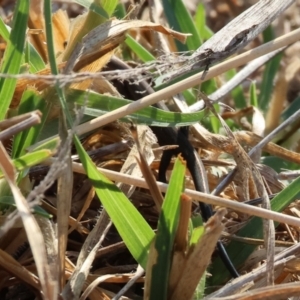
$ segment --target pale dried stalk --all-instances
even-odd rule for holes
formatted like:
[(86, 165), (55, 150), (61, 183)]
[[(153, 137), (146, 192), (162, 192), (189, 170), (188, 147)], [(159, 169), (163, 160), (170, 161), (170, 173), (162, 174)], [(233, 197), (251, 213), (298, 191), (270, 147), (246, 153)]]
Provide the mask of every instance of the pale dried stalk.
[(32, 112), (8, 119), (0, 122), (0, 128), (3, 129), (0, 134), (0, 140), (4, 140), (12, 136), (41, 122), (41, 115), (40, 111), (34, 111)]
[(75, 269), (72, 275), (69, 279), (69, 281), (62, 293), (66, 300), (72, 297), (72, 299), (78, 299), (82, 291), (85, 281), (87, 278), (92, 264), (96, 255), (96, 253), (111, 226), (112, 222), (109, 222), (109, 217), (105, 210), (103, 210), (95, 226), (91, 232), (88, 236), (83, 246), (79, 255)]
[[(237, 278), (232, 281), (228, 283), (217, 291), (207, 296), (205, 299), (214, 299), (219, 296), (219, 297), (224, 296), (231, 295), (236, 292), (239, 288), (245, 284), (250, 281), (257, 280), (262, 277), (260, 275), (264, 275), (266, 271), (266, 266), (265, 264), (260, 267), (254, 270), (249, 273)], [(275, 256), (275, 266), (280, 266), (278, 265), (284, 264), (290, 259), (296, 255), (300, 254), (299, 253), (300, 248), (300, 244), (298, 243), (286, 249)]]
[[(248, 155), (251, 157), (258, 151), (259, 151), (266, 145), (281, 131), (298, 120), (300, 116), (300, 110), (298, 110), (292, 115), (266, 136), (254, 147), (249, 151)], [(236, 169), (235, 169), (227, 175), (219, 184), (213, 192), (213, 194), (217, 195), (220, 194), (233, 178)]]
[[(229, 94), (232, 90), (240, 84), (252, 74), (252, 73), (263, 65), (276, 55), (286, 48), (282, 48), (277, 50), (260, 57), (252, 61), (248, 64), (232, 78), (227, 82), (221, 86), (218, 90), (208, 96), (211, 99), (212, 103), (216, 103), (222, 101), (225, 96)], [(201, 110), (205, 107), (205, 103), (202, 99), (189, 107), (189, 112), (193, 112)]]
[(155, 104), (161, 100), (175, 95), (183, 91), (219, 75), (229, 70), (244, 64), (258, 57), (295, 42), (300, 39), (300, 29), (299, 29), (254, 49), (244, 53), (220, 64), (217, 66), (210, 69), (204, 79), (201, 78), (200, 74), (197, 74), (166, 88), (144, 97), (139, 100), (108, 113), (83, 124), (79, 125), (76, 129), (77, 134), (80, 135), (105, 125), (143, 108)]
[[(264, 208), (270, 210), (271, 208), (270, 203), (267, 192), (264, 185), (263, 180), (261, 175), (257, 169), (255, 164), (250, 158), (245, 151), (241, 146), (226, 123), (216, 111), (214, 107), (210, 102), (210, 99), (204, 94), (200, 92), (201, 97), (205, 101), (206, 105), (213, 113), (219, 120), (225, 130), (227, 135), (231, 140), (232, 145), (234, 149), (232, 153), (237, 165), (236, 169), (241, 176), (243, 189), (245, 189), (244, 186), (248, 184), (249, 179), (253, 179), (254, 187), (258, 194), (262, 199), (262, 203)], [(273, 285), (274, 281), (274, 273), (273, 271), (275, 250), (274, 252), (275, 230), (274, 223), (269, 220), (263, 220), (264, 237), (265, 241), (265, 247), (267, 250), (267, 284)], [(248, 179), (242, 177), (247, 169), (250, 173), (250, 178)], [(246, 187), (246, 192), (248, 195), (248, 187)]]
[[(245, 286), (245, 285), (257, 280), (265, 276), (266, 270), (266, 265), (263, 265), (263, 266), (256, 269), (228, 283), (217, 291), (209, 295), (208, 295), (204, 298), (205, 300), (212, 299), (224, 299), (223, 297), (231, 295), (234, 297), (240, 294), (236, 293)], [(274, 269), (276, 269), (285, 265), (286, 263), (295, 259), (295, 256), (291, 256), (286, 258), (276, 261), (274, 265)], [(233, 294), (237, 294), (237, 295), (233, 295)]]
[[(83, 294), (81, 295), (80, 300), (85, 300), (90, 294), (100, 283), (104, 282), (109, 279), (111, 278), (115, 278), (117, 276), (114, 274), (110, 274), (106, 275), (100, 276), (91, 283), (89, 285), (85, 290)], [(107, 296), (106, 298), (108, 299)], [(128, 299), (127, 297), (126, 299)]]
[[(199, 192), (189, 189), (185, 189), (184, 193), (189, 196), (198, 201), (218, 206), (226, 207), (240, 212), (259, 217), (276, 221), (282, 223), (286, 223), (293, 226), (300, 227), (300, 219), (283, 214), (271, 211), (258, 207), (256, 207), (241, 203), (224, 199), (223, 198)], [(146, 181), (142, 178), (135, 177), (105, 169), (101, 168), (97, 168), (100, 172), (106, 176), (111, 180), (121, 182), (138, 186), (144, 188), (148, 188)], [(86, 174), (82, 164), (73, 162), (72, 165), (74, 173), (75, 172), (83, 174)], [(166, 192), (169, 185), (158, 181), (157, 184), (161, 192)], [(43, 163), (47, 165), (51, 165), (53, 159), (49, 159)]]
[(191, 58), (192, 64), (194, 60), (199, 61), (193, 65), (193, 69), (206, 66), (215, 62), (228, 57), (243, 48), (268, 26), (273, 20), (296, 0), (288, 0), (284, 1), (278, 0), (261, 0), (249, 8), (230, 22), (197, 49)]
[(73, 178), (71, 152), (70, 153), (71, 145), (71, 140), (68, 136), (68, 134), (65, 116), (61, 113), (59, 120), (59, 133), (60, 139), (63, 143), (65, 147), (64, 157), (63, 160), (66, 165), (61, 171), (58, 179), (57, 190), (57, 227), (58, 241), (57, 239), (58, 247), (58, 267), (59, 287), (61, 292), (64, 286), (66, 281), (65, 274), (65, 254), (67, 246), (69, 224), (68, 223), (68, 217), (70, 214), (72, 200), (73, 188)]
[(134, 275), (122, 289), (111, 299), (113, 300), (117, 300), (121, 298), (131, 287), (145, 272), (143, 268), (139, 265), (138, 266), (136, 272)]
[[(212, 254), (218, 241), (219, 237), (224, 226), (222, 223), (222, 218), (226, 213), (226, 209), (219, 209), (207, 222), (205, 225), (205, 231), (200, 240), (192, 247), (188, 251), (186, 255), (184, 260), (184, 264), (182, 265), (181, 274), (173, 288), (170, 288), (169, 294), (169, 299), (179, 300), (184, 299), (192, 299), (195, 289), (200, 280), (208, 266), (211, 259)], [(173, 269), (171, 268), (171, 274)]]
[(295, 296), (299, 296), (300, 293), (300, 289), (299, 282), (295, 282), (291, 283), (285, 283), (278, 285), (265, 287), (253, 290), (247, 292), (232, 296), (213, 298), (215, 300), (254, 300), (252, 299), (259, 300), (271, 300), (292, 299), (289, 297)]
[(16, 184), (15, 179), (16, 174), (15, 170), (5, 149), (2, 143), (0, 142), (1, 163), (0, 166), (11, 189), (12, 194), (13, 194), (18, 212), (22, 220), (31, 249), (36, 265), (37, 271), (39, 276), (43, 298), (46, 299), (53, 300), (57, 298), (58, 289), (57, 282), (51, 280), (51, 276), (49, 270), (49, 266), (47, 262), (47, 256), (45, 248), (44, 239), (40, 229), (37, 222), (31, 212), (29, 205)]

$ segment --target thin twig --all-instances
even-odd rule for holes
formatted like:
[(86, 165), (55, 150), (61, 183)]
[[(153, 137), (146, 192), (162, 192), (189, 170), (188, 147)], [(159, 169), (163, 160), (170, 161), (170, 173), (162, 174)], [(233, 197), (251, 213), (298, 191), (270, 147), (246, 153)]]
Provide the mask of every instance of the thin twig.
[[(218, 206), (226, 207), (231, 209), (251, 215), (256, 216), (263, 218), (273, 220), (282, 223), (286, 223), (293, 226), (300, 227), (300, 219), (280, 213), (253, 206), (225, 199), (209, 194), (199, 192), (189, 189), (185, 189), (184, 193), (191, 197), (195, 200), (206, 203)], [(146, 181), (142, 178), (136, 177), (105, 169), (101, 168), (97, 168), (100, 172), (109, 178), (109, 179), (114, 181), (123, 182), (127, 184), (134, 185), (144, 188), (148, 188)], [(82, 164), (73, 162), (72, 165), (74, 173), (75, 172), (83, 174), (86, 174)], [(156, 182), (161, 192), (166, 192), (169, 185), (161, 182)], [(53, 160), (52, 158), (42, 162), (47, 165), (51, 165)]]
[[(208, 96), (212, 103), (216, 103), (219, 102), (235, 88), (251, 75), (252, 73), (263, 65), (276, 55), (286, 48), (281, 48), (277, 50), (260, 57), (252, 61), (247, 65), (240, 71), (231, 79), (220, 87), (218, 90)], [(189, 107), (190, 112), (193, 112), (201, 110), (205, 107), (205, 103), (202, 99)]]

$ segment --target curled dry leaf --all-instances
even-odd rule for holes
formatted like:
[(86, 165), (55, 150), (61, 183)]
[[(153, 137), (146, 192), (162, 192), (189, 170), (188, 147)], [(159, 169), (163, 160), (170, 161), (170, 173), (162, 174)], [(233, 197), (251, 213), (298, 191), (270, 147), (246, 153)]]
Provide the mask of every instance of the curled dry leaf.
[(78, 57), (79, 61), (75, 67), (76, 70), (82, 68), (82, 63), (79, 62), (82, 61), (88, 62), (90, 58), (91, 60), (96, 55), (99, 57), (111, 50), (116, 48), (119, 44), (125, 40), (126, 36), (126, 32), (131, 29), (135, 29), (138, 28), (146, 30), (152, 30), (163, 33), (163, 34), (170, 35), (182, 42), (184, 42), (189, 34), (183, 34), (172, 30), (165, 27), (161, 25), (150, 22), (138, 20), (110, 20), (98, 26), (88, 33), (82, 40), (82, 44), (77, 47), (81, 48), (76, 51), (76, 47), (74, 52), (81, 53)]
[[(131, 29), (135, 29), (139, 28), (145, 30), (152, 30), (160, 32), (164, 34), (170, 35), (182, 42), (184, 42), (189, 34), (184, 34), (177, 32), (155, 23), (137, 20), (110, 20), (98, 26), (91, 31), (83, 38), (81, 43), (77, 45), (70, 58), (73, 62), (74, 67), (69, 71), (82, 71), (97, 72), (102, 69), (113, 54), (115, 49), (125, 40), (127, 31)], [(63, 60), (67, 55), (69, 47), (64, 50), (65, 43), (67, 42), (67, 34), (69, 34), (68, 26), (69, 24), (66, 15), (63, 11), (58, 11), (53, 17), (53, 29), (57, 37), (55, 41), (56, 52)], [(50, 85), (45, 80), (35, 79), (37, 80), (20, 79), (17, 84), (13, 99), (9, 108), (16, 108), (19, 104), (23, 91), (29, 85), (34, 85), (37, 90), (41, 91)], [(87, 80), (82, 83), (76, 84), (76, 88), (85, 89), (91, 84), (91, 80)], [(38, 75), (47, 75), (51, 73), (49, 67), (36, 74)], [(79, 25), (71, 32), (72, 39), (75, 39), (74, 34), (80, 29), (76, 28), (83, 24), (79, 21)], [(64, 67), (70, 62), (61, 62), (58, 67), (62, 72)]]

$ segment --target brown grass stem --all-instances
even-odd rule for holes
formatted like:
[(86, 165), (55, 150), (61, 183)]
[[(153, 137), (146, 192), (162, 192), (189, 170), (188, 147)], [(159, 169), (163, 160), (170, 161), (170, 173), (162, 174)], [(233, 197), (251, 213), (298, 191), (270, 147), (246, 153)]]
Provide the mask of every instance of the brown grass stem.
[[(277, 222), (284, 223), (288, 224), (292, 226), (300, 227), (300, 219), (287, 215), (258, 207), (252, 206), (238, 202), (232, 201), (208, 194), (203, 193), (193, 190), (189, 189), (185, 189), (184, 193), (192, 198), (197, 201), (202, 202), (213, 205), (225, 207), (234, 210), (251, 215), (263, 218), (272, 220)], [(111, 180), (137, 186), (148, 189), (148, 185), (144, 179), (101, 168), (97, 168), (100, 172), (106, 176)], [(85, 174), (85, 171), (82, 165), (83, 164), (72, 162), (73, 171), (78, 173)], [(169, 185), (161, 182), (156, 182), (161, 192), (166, 192)], [(43, 163), (49, 166), (53, 161), (53, 159), (49, 159)]]

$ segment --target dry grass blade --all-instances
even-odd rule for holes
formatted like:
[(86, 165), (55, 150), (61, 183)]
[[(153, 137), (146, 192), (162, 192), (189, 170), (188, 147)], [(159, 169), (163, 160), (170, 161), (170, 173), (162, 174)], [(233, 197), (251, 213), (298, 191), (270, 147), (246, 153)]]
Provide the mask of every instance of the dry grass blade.
[(187, 240), (188, 234), (188, 230), (189, 222), (191, 215), (192, 203), (192, 199), (184, 194), (181, 195), (180, 210), (180, 217), (174, 243), (175, 245), (175, 249), (178, 251), (185, 252), (187, 246), (188, 238)]
[(288, 84), (285, 73), (284, 71), (280, 71), (278, 76), (280, 77), (276, 80), (276, 83), (274, 89), (273, 96), (268, 107), (268, 110), (266, 116), (266, 127), (265, 134), (269, 134), (272, 131), (279, 125), (279, 121), (283, 110), (284, 110), (284, 101), (281, 100), (286, 98), (285, 97), (286, 93), (287, 95)]
[(186, 263), (186, 257), (188, 237), (188, 227), (190, 219), (191, 213), (191, 207), (192, 203), (191, 198), (182, 193), (180, 205), (180, 217), (174, 243), (174, 251), (173, 255), (171, 268), (169, 282), (169, 291), (173, 291), (175, 288), (179, 280), (182, 275), (182, 271)]
[(209, 219), (205, 226), (205, 232), (202, 236), (197, 244), (189, 250), (184, 260), (181, 271), (181, 275), (174, 289), (170, 291), (170, 295), (169, 299), (179, 300), (182, 299), (192, 299), (195, 289), (207, 267), (210, 261), (212, 252), (214, 251), (215, 247), (223, 228), (222, 221), (223, 216), (227, 212), (223, 209), (217, 211), (215, 215)]
[(58, 254), (58, 274), (60, 285), (60, 293), (64, 287), (66, 281), (64, 269), (65, 269), (65, 252), (67, 247), (68, 233), (68, 217), (70, 214), (72, 200), (73, 188), (73, 179), (72, 162), (70, 150), (71, 146), (70, 138), (68, 138), (67, 125), (66, 127), (65, 117), (61, 114), (60, 121), (60, 126), (59, 133), (61, 141), (65, 144), (65, 156), (63, 159), (66, 164), (65, 168), (62, 170), (58, 179), (57, 194), (58, 198), (57, 205), (57, 213)]
[(299, 283), (295, 282), (291, 283), (284, 283), (279, 285), (273, 286), (265, 287), (236, 295), (234, 296), (223, 297), (213, 298), (216, 300), (254, 300), (252, 299), (259, 300), (274, 300), (289, 299), (294, 296), (299, 296), (300, 290), (300, 288)]
[(72, 224), (70, 224), (70, 222), (69, 220), (70, 227), (68, 231), (69, 235), (75, 229), (80, 231), (80, 226), (81, 228), (80, 221), (88, 209), (95, 195), (95, 191), (94, 188), (91, 187), (89, 191), (85, 201), (84, 200), (84, 205), (83, 205), (81, 210), (78, 215), (75, 222)]
[[(130, 151), (120, 171), (122, 173), (129, 174), (135, 176), (140, 176), (144, 175), (141, 168), (138, 164), (136, 158), (139, 152), (137, 145), (139, 144), (143, 151), (144, 159), (146, 165), (150, 165), (153, 161), (154, 157), (152, 149), (152, 145), (157, 142), (156, 136), (152, 132), (149, 127), (144, 125), (137, 126), (137, 136), (135, 137), (138, 142), (132, 146)], [(128, 197), (130, 197), (136, 189), (136, 185), (127, 185), (120, 183), (116, 184), (124, 193)]]
[(10, 255), (1, 249), (0, 250), (0, 266), (9, 273), (10, 273), (17, 278), (28, 284), (38, 291), (40, 291), (41, 287), (40, 282), (36, 275), (32, 273), (25, 268), (17, 261)]
[(36, 264), (37, 269), (40, 281), (44, 299), (50, 300), (53, 299), (53, 300), (57, 298), (58, 289), (57, 282), (53, 282), (49, 273), (49, 269), (43, 236), (39, 227), (36, 221), (30, 211), (30, 207), (17, 186), (15, 180), (15, 171), (9, 157), (1, 142), (0, 144), (0, 155), (2, 158), (0, 164), (1, 164), (1, 168), (10, 187), (14, 197), (18, 211), (22, 219), (27, 235)]
[(128, 282), (112, 299), (112, 300), (116, 300), (120, 299), (131, 286), (145, 273), (144, 269), (139, 265), (137, 269), (135, 274), (134, 275)]
[[(288, 215), (267, 210), (262, 208), (227, 200), (213, 195), (204, 193), (189, 189), (185, 189), (184, 192), (187, 195), (191, 197), (195, 200), (209, 204), (230, 208), (237, 211), (250, 215), (257, 216), (263, 218), (273, 220), (282, 223), (286, 223), (293, 226), (300, 227), (300, 221), (298, 218), (292, 217)], [(132, 184), (144, 188), (149, 188), (145, 180), (141, 178), (128, 175), (98, 167), (97, 169), (111, 180), (119, 182), (123, 182), (127, 184)], [(73, 162), (72, 165), (73, 171), (78, 173), (85, 174), (82, 164)], [(169, 185), (161, 182), (156, 182), (161, 192), (166, 192)], [(52, 165), (52, 159), (51, 159), (42, 163)]]
[[(226, 296), (230, 296), (235, 297), (239, 296), (240, 291), (246, 288), (246, 289), (254, 285), (254, 281), (256, 281), (266, 276), (266, 265), (264, 265), (254, 270), (250, 273), (243, 275), (222, 287), (217, 291), (209, 295), (204, 298), (205, 300), (212, 299), (226, 299)], [(289, 262), (295, 260), (295, 256), (289, 256), (289, 257), (276, 261), (274, 265), (274, 270), (276, 270), (283, 267)], [(237, 296), (232, 296), (235, 295)]]
[[(253, 161), (249, 158), (247, 154), (238, 142), (235, 137), (226, 123), (216, 111), (212, 104), (211, 105), (210, 100), (207, 96), (200, 92), (201, 95), (207, 106), (220, 121), (228, 136), (231, 140), (231, 146), (228, 146), (234, 148), (231, 154), (232, 154), (236, 162), (237, 166), (237, 171), (236, 176), (241, 176), (241, 185), (243, 189), (243, 196), (247, 196), (245, 200), (249, 200), (249, 195), (248, 184), (250, 187), (251, 181), (249, 180), (253, 180), (254, 185), (253, 187), (258, 196), (262, 198), (263, 202), (262, 201), (263, 207), (269, 210), (271, 209), (269, 200), (267, 192), (265, 188), (263, 180)], [(274, 257), (275, 253), (274, 249), (275, 231), (274, 223), (269, 220), (264, 220), (264, 234), (265, 246), (267, 250), (267, 266), (268, 270), (267, 275), (267, 284), (272, 285), (274, 284), (274, 275), (273, 271), (274, 263)]]
[[(144, 105), (151, 105), (162, 99), (167, 98), (196, 85), (222, 74), (231, 69), (236, 68), (249, 62), (261, 56), (294, 43), (299, 40), (300, 33), (300, 29), (295, 30), (258, 47), (236, 56), (211, 68), (207, 73), (204, 79), (198, 74), (194, 75), (171, 86), (153, 94), (150, 97), (152, 102)], [(19, 90), (24, 89), (28, 83), (28, 81), (36, 81), (45, 88), (49, 85), (59, 82), (61, 86), (63, 86), (69, 83), (80, 82), (86, 79), (106, 78), (109, 79), (118, 79), (135, 78), (150, 69), (153, 69), (153, 65), (149, 66), (151, 67), (143, 66), (127, 72), (109, 71), (93, 73), (89, 72), (83, 72), (71, 74), (63, 74), (55, 75), (49, 74), (49, 69), (44, 70), (36, 74), (19, 74), (15, 75), (11, 74), (0, 74), (0, 78), (8, 78), (17, 79), (22, 81)], [(11, 108), (17, 106), (19, 102), (14, 99), (11, 104)], [(66, 63), (62, 63), (58, 68), (63, 68)], [(117, 117), (104, 124), (106, 124), (117, 119)], [(156, 100), (152, 99), (154, 96)]]
[[(272, 155), (276, 156), (285, 160), (299, 164), (300, 162), (300, 154), (294, 151), (289, 150), (278, 145), (272, 142), (268, 142), (268, 143), (262, 146), (262, 149), (268, 153)], [(265, 139), (251, 132), (241, 131), (238, 132), (234, 132), (235, 137), (236, 137), (239, 142), (239, 143), (243, 143), (248, 145), (252, 147), (254, 147), (260, 143)]]
[(41, 122), (41, 113), (38, 111), (33, 111), (33, 112), (15, 117), (12, 118), (4, 121), (0, 122), (0, 125), (4, 130), (0, 132), (0, 140), (4, 140), (16, 134)]
[[(68, 283), (64, 289), (62, 295), (67, 299), (78, 299), (81, 293), (86, 279), (87, 279), (89, 272), (97, 251), (99, 247), (103, 241), (108, 231), (111, 226), (111, 222), (109, 221), (109, 217), (104, 209), (103, 210), (95, 226), (88, 236), (82, 248), (77, 261), (76, 267)], [(91, 293), (90, 289), (87, 293)]]
[(132, 128), (131, 130), (136, 144), (139, 155), (139, 157), (135, 156), (141, 171), (145, 179), (149, 186), (149, 190), (152, 196), (156, 206), (156, 207), (159, 213), (160, 212), (164, 200), (162, 195), (156, 183), (156, 181), (145, 157), (143, 153), (143, 148), (142, 150), (138, 135), (137, 128)]
[[(206, 292), (206, 299), (278, 299), (300, 294), (297, 284), (282, 284), (289, 281), (300, 281), (297, 275), (300, 269), (299, 245), (289, 246), (297, 242), (300, 225), (300, 199), (290, 204), (298, 186), (292, 183), (289, 206), (281, 213), (284, 204), (277, 201), (291, 187), (280, 181), (276, 171), (281, 159), (300, 164), (300, 142), (296, 151), (285, 149), (288, 142), (295, 142), (300, 110), (278, 127), (282, 119), (287, 119), (300, 100), (287, 93), (299, 93), (300, 61), (290, 60), (291, 44), (300, 40), (300, 20), (292, 8), (284, 12), (291, 4), (300, 5), (300, 0), (236, 0), (180, 1), (141, 0), (134, 12), (129, 12), (132, 0), (76, 0), (72, 1), (30, 0), (28, 31), (23, 34), (26, 45), (16, 52), (22, 56), (21, 69), (12, 74), (0, 74), (1, 81), (17, 83), (7, 117), (38, 107), (43, 113), (43, 124), (16, 136), (18, 132), (39, 123), (41, 115), (39, 111), (0, 122), (0, 166), (6, 175), (0, 181), (0, 298), (11, 299), (11, 293), (19, 293), (19, 286), (41, 299), (69, 299), (80, 300), (153, 298), (180, 299), (203, 298)], [(198, 86), (209, 79), (201, 88), (216, 101), (225, 100), (221, 108), (241, 109), (229, 116), (230, 129), (217, 114), (225, 129), (225, 137), (217, 119), (205, 117), (192, 127), (193, 135), (188, 138), (190, 127), (179, 128), (184, 118), (189, 123), (194, 116), (170, 114), (169, 128), (158, 128), (160, 122), (167, 127), (166, 113), (146, 110), (147, 118), (152, 120), (153, 127), (140, 126), (135, 145), (127, 125), (122, 117), (130, 118), (131, 113), (137, 112), (139, 122), (149, 121), (136, 111), (154, 104), (162, 110), (174, 111), (173, 101), (185, 114), (195, 111), (197, 106), (187, 106), (195, 101)], [(183, 190), (180, 210), (177, 196), (176, 212), (170, 196), (170, 210), (176, 218), (171, 223), (173, 245), (167, 242), (168, 230), (155, 238), (158, 245), (153, 246), (153, 231), (163, 223), (159, 215), (164, 200), (162, 195), (171, 186), (155, 180), (156, 171), (161, 182), (170, 174), (173, 163), (168, 156), (182, 152), (185, 158), (196, 157), (189, 161), (186, 182), (192, 188)], [(14, 11), (9, 0), (0, 0), (0, 31), (3, 38), (0, 42), (0, 55), (8, 51), (17, 23), (10, 23), (10, 14), (19, 15), (19, 0)], [(40, 147), (57, 147), (54, 157), (43, 163), (49, 165), (23, 169), (21, 151), (34, 150)], [(280, 103), (275, 109), (277, 120), (272, 119), (267, 130), (274, 132), (263, 138), (265, 111), (271, 96), (273, 79), (281, 81), (276, 87), (272, 103)], [(70, 123), (76, 113), (73, 108), (86, 106), (81, 122), (68, 126), (60, 114), (59, 98)], [(199, 228), (200, 216), (191, 217), (191, 212), (197, 204), (210, 204), (210, 220), (202, 210), (202, 217), (209, 222)], [(234, 182), (218, 197), (209, 191), (215, 188), (220, 191), (226, 184), (217, 185), (233, 169), (237, 170)], [(269, 141), (291, 122), (286, 135), (278, 143), (281, 147)], [(222, 266), (217, 263), (226, 253), (221, 251), (224, 240), (228, 246), (229, 261)], [(221, 287), (232, 260), (231, 276), (241, 276)], [(241, 237), (235, 236), (251, 216), (258, 223), (239, 232)], [(278, 157), (262, 158), (265, 165), (258, 165), (262, 150)], [(122, 107), (113, 97), (135, 100)], [(264, 113), (246, 107), (250, 97), (251, 104), (264, 108)], [(221, 85), (245, 64), (249, 64), (231, 80), (215, 91)], [(257, 48), (262, 40), (269, 40), (288, 31), (291, 32)], [(198, 100), (198, 109), (213, 107), (206, 101)], [(254, 217), (264, 218), (265, 240), (261, 237), (261, 221)], [(273, 243), (274, 234), (273, 221), (280, 223), (276, 230), (277, 243)], [(257, 47), (240, 55), (240, 51), (252, 41), (249, 47)], [(211, 275), (207, 280), (206, 269), (212, 259)], [(247, 254), (256, 247), (260, 248), (247, 260)], [(167, 263), (156, 273), (160, 259)], [(181, 80), (183, 73), (197, 75)], [(253, 129), (252, 133), (242, 132), (240, 127)], [(292, 69), (283, 73), (285, 66), (295, 64)], [(272, 204), (274, 211), (270, 210), (269, 201), (278, 194)], [(254, 244), (235, 247), (236, 242)], [(148, 261), (146, 277), (142, 277), (144, 267)], [(167, 80), (175, 77), (176, 84), (171, 85)], [(74, 139), (76, 147), (72, 147), (75, 132), (81, 139)], [(280, 286), (259, 289), (272, 283)], [(274, 55), (283, 50), (282, 54), (268, 62)], [(252, 81), (248, 95), (248, 75)], [(208, 296), (216, 286), (222, 288)], [(243, 149), (253, 148), (248, 156)], [(193, 38), (181, 32), (192, 32)], [(141, 231), (143, 223), (150, 228)], [(211, 256), (217, 244), (218, 252)], [(7, 156), (11, 146), (12, 158)], [(167, 248), (168, 260), (163, 255)], [(224, 207), (230, 208), (226, 215)], [(180, 174), (183, 182), (184, 170)]]
[[(263, 1), (259, 1), (230, 22), (214, 35), (207, 41), (201, 45), (201, 47), (194, 52), (187, 66), (183, 67), (179, 71), (173, 72), (172, 76), (176, 77), (192, 69), (201, 69), (226, 58), (243, 48), (268, 26), (272, 21), (294, 2), (294, 0), (280, 1), (282, 0), (267, 0)], [(202, 74), (206, 76), (206, 71)]]
[[(224, 286), (217, 291), (211, 294), (204, 299), (215, 299), (215, 297), (219, 297), (223, 296), (232, 295), (237, 292), (240, 288), (241, 287), (248, 282), (254, 281), (260, 278), (265, 274), (266, 270), (266, 266), (265, 264), (260, 267), (247, 274), (244, 275), (239, 278), (235, 279)], [(287, 261), (294, 258), (297, 253), (299, 253), (300, 246), (299, 242), (298, 244), (292, 246), (286, 249), (275, 256), (275, 267), (282, 265), (285, 265)]]
[(155, 30), (172, 36), (183, 42), (186, 40), (187, 34), (176, 32), (161, 25), (139, 20), (118, 20), (114, 19), (106, 22), (98, 26), (92, 30), (82, 39), (82, 43), (77, 46), (71, 56), (76, 56), (78, 63), (75, 67), (76, 71), (83, 67), (82, 62), (84, 62), (84, 66), (94, 60), (96, 56), (99, 57), (103, 56), (106, 53), (119, 46), (120, 43), (124, 41), (126, 37), (125, 34), (129, 29), (136, 28), (141, 28), (149, 30)]
[(28, 25), (29, 28), (37, 30), (41, 30), (39, 34), (33, 34), (29, 35), (29, 38), (31, 42), (38, 51), (44, 61), (47, 61), (48, 57), (46, 47), (46, 40), (44, 32), (45, 29), (44, 22), (42, 2), (38, 0), (30, 0), (30, 5)]
[[(100, 283), (104, 282), (109, 279), (111, 278), (115, 278), (117, 276), (113, 274), (114, 275), (105, 275), (101, 276), (96, 279), (87, 287), (82, 295), (81, 294), (80, 300), (85, 300), (91, 293)], [(124, 299), (128, 299), (127, 297)], [(120, 298), (123, 299), (123, 298), (124, 297)]]
[[(234, 88), (240, 84), (252, 74), (256, 70), (262, 66), (272, 58), (286, 48), (282, 48), (257, 58), (250, 62), (232, 78), (221, 86), (218, 90), (208, 96), (214, 104), (215, 103), (222, 101), (224, 97), (230, 93)], [(205, 103), (202, 99), (189, 107), (190, 112), (201, 110), (205, 107)]]
[[(230, 59), (210, 69), (203, 80), (198, 74), (192, 76), (173, 85), (154, 93), (144, 97), (139, 100), (108, 113), (102, 116), (80, 125), (76, 128), (76, 132), (80, 135), (112, 122), (147, 106), (152, 105), (166, 98), (170, 97), (219, 75), (224, 73), (229, 70), (240, 66), (258, 57), (295, 42), (300, 38), (300, 28), (292, 32), (261, 46)], [(96, 74), (91, 74), (88, 76), (92, 76)], [(119, 77), (123, 78), (119, 73)], [(72, 79), (74, 81), (74, 75)]]
[[(0, 124), (0, 130), (2, 131), (7, 129), (15, 125), (22, 123), (22, 122), (31, 118), (35, 116), (34, 120), (36, 120), (35, 123), (32, 123), (31, 127), (32, 126), (39, 123), (41, 121), (37, 121), (41, 118), (41, 112), (39, 111), (32, 111), (32, 112), (24, 114), (7, 119), (1, 121)], [(23, 130), (23, 127), (21, 127), (22, 129), (20, 130)], [(26, 128), (25, 126), (24, 130)], [(33, 122), (33, 118), (32, 120)]]

